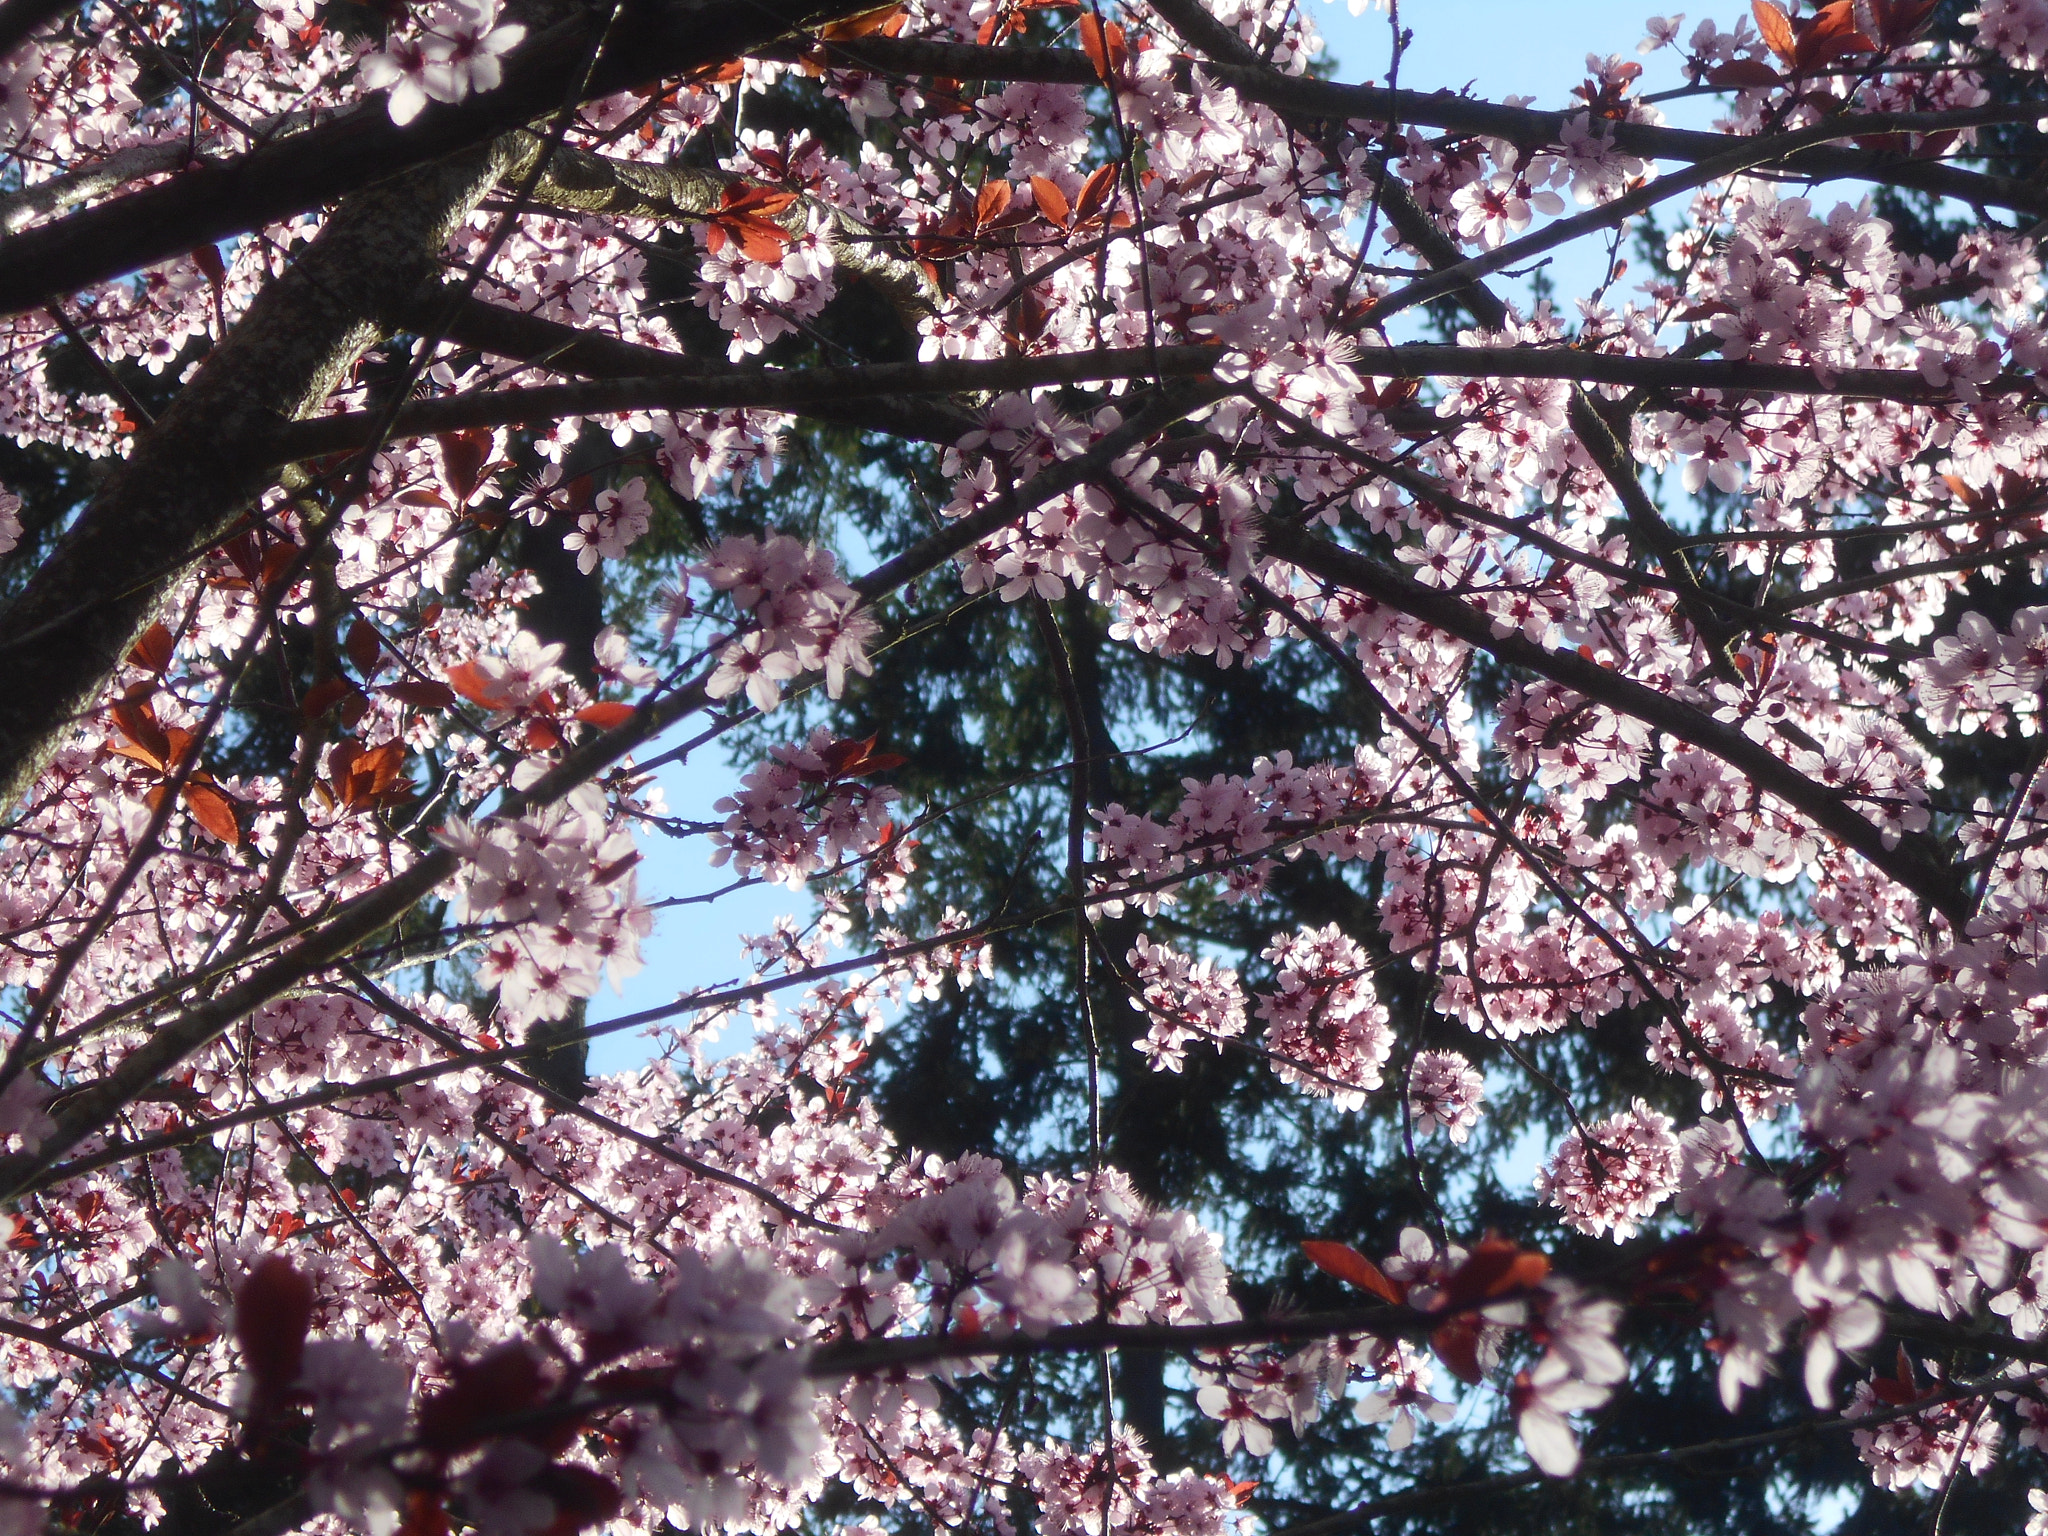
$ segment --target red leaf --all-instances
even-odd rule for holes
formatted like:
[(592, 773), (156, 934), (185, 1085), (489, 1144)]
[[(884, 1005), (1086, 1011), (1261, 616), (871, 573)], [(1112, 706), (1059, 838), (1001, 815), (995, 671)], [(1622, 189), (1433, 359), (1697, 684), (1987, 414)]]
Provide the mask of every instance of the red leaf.
[(260, 569), (261, 584), (267, 588), (276, 582), (298, 561), (302, 552), (298, 545), (281, 542), (270, 547), (264, 554)]
[(575, 719), (596, 726), (601, 730), (610, 731), (634, 718), (636, 714), (635, 706), (622, 702), (598, 702), (586, 706), (576, 712)]
[(555, 1520), (540, 1532), (540, 1536), (574, 1536), (577, 1531), (609, 1521), (619, 1511), (621, 1500), (617, 1486), (592, 1469), (572, 1465), (554, 1464), (542, 1469), (531, 1483), (553, 1503)]
[(975, 219), (977, 226), (990, 224), (999, 217), (1009, 208), (1014, 194), (1011, 184), (1006, 180), (998, 178), (984, 183), (976, 196)]
[(479, 667), (475, 661), (461, 663), (447, 671), (447, 682), (457, 693), (486, 708), (495, 710), (501, 706), (502, 698), (497, 686)]
[(1705, 77), (1708, 84), (1726, 88), (1767, 88), (1780, 83), (1783, 77), (1761, 60), (1744, 58), (1730, 61), (1709, 71)]
[(244, 578), (253, 582), (260, 576), (262, 568), (262, 557), (254, 534), (246, 530), (222, 543), (221, 549)]
[(422, 708), (443, 709), (452, 705), (456, 699), (455, 691), (444, 683), (427, 679), (406, 679), (385, 685), (381, 691), (406, 703)]
[(1850, 53), (1874, 51), (1875, 45), (1858, 28), (1854, 12), (1854, 0), (1833, 0), (1801, 28), (1796, 53), (1798, 67), (1803, 70), (1819, 69)]
[(457, 505), (465, 505), (480, 486), (491, 445), (492, 433), (487, 429), (477, 428), (456, 432), (437, 434), (437, 442), (441, 450), (444, 479), (457, 498)]
[(163, 772), (167, 769), (173, 755), (171, 743), (155, 718), (154, 711), (148, 703), (124, 699), (111, 706), (116, 725), (136, 751), (123, 751), (117, 746), (114, 750)]
[(753, 183), (734, 183), (722, 190), (718, 214), (771, 217), (787, 210), (796, 201), (797, 193)]
[(1460, 1380), (1469, 1385), (1476, 1385), (1484, 1378), (1478, 1359), (1479, 1328), (1472, 1319), (1462, 1317), (1449, 1320), (1437, 1327), (1430, 1336), (1430, 1343), (1439, 1360)]
[(1368, 1291), (1395, 1305), (1405, 1302), (1405, 1291), (1386, 1276), (1371, 1260), (1346, 1244), (1324, 1240), (1308, 1240), (1301, 1244), (1304, 1253), (1316, 1267), (1349, 1284)]
[(734, 233), (743, 254), (748, 259), (765, 265), (778, 263), (792, 236), (780, 227), (764, 220), (745, 218), (736, 221)]
[(1073, 216), (1071, 206), (1058, 186), (1045, 177), (1033, 175), (1029, 183), (1033, 191), (1035, 207), (1047, 221), (1064, 228), (1070, 224)]
[(130, 664), (158, 674), (165, 670), (172, 659), (175, 643), (170, 631), (161, 623), (155, 623), (140, 637), (127, 658)]
[(721, 64), (705, 66), (684, 75), (683, 79), (693, 84), (730, 83), (743, 79), (745, 74), (744, 60), (733, 60)]
[(1116, 163), (1100, 167), (1087, 178), (1074, 202), (1074, 213), (1077, 221), (1085, 221), (1096, 217), (1110, 198), (1121, 168)]
[(331, 771), (337, 798), (346, 808), (371, 808), (398, 803), (410, 797), (413, 785), (400, 777), (406, 750), (400, 742), (390, 742), (348, 757), (345, 748), (338, 752)]
[(532, 1407), (544, 1396), (546, 1386), (539, 1361), (522, 1343), (509, 1342), (493, 1348), (476, 1361), (454, 1363), (452, 1385), (428, 1397), (418, 1410), (417, 1423), (420, 1440), (431, 1450), (447, 1454), (474, 1443), (476, 1425)]
[(303, 697), (301, 703), (301, 710), (304, 717), (309, 720), (316, 719), (341, 700), (356, 691), (355, 685), (348, 679), (338, 676), (325, 679), (311, 687)]
[(282, 1256), (272, 1254), (261, 1260), (235, 1293), (235, 1334), (244, 1362), (262, 1396), (273, 1398), (290, 1388), (299, 1374), (314, 1305), (314, 1284)]
[(1752, 10), (1763, 40), (1780, 59), (1789, 65), (1793, 63), (1798, 42), (1789, 15), (1773, 0), (1752, 0)]
[(1128, 59), (1124, 29), (1117, 23), (1102, 24), (1092, 13), (1080, 17), (1077, 25), (1083, 49), (1093, 65), (1099, 78), (1106, 84), (1112, 84)]
[(223, 259), (217, 247), (210, 243), (204, 243), (191, 252), (192, 258), (215, 290), (221, 288), (225, 281), (226, 271)]
[(193, 818), (210, 834), (230, 846), (239, 846), (241, 833), (232, 800), (215, 786), (194, 780), (183, 786), (182, 797)]
[(822, 40), (830, 42), (849, 41), (888, 30), (892, 23), (899, 31), (907, 14), (901, 4), (891, 4), (832, 23), (821, 29), (819, 35)]
[(1528, 1288), (1540, 1282), (1549, 1271), (1549, 1260), (1540, 1253), (1523, 1250), (1511, 1240), (1489, 1235), (1474, 1246), (1464, 1264), (1446, 1280), (1438, 1310), (1452, 1311)]
[(351, 626), (345, 641), (345, 650), (359, 673), (367, 679), (375, 667), (382, 648), (380, 639), (373, 627), (366, 622), (358, 621)]

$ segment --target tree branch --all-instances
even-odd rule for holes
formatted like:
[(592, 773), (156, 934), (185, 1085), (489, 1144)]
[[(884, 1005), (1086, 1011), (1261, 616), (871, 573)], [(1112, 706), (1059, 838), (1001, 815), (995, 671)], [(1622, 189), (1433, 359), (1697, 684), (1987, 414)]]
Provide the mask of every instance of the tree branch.
[(1490, 616), (1451, 593), (1429, 587), (1374, 559), (1277, 523), (1268, 528), (1267, 548), (1306, 572), (1401, 611), (1496, 657), (1504, 663), (1536, 673), (1716, 756), (1840, 841), (1960, 928), (1968, 914), (1968, 895), (1955, 867), (1930, 836), (1907, 832), (1888, 844), (1887, 835), (1842, 798), (1801, 773), (1735, 725), (1572, 652), (1553, 651), (1524, 639), (1517, 631), (1499, 635)]

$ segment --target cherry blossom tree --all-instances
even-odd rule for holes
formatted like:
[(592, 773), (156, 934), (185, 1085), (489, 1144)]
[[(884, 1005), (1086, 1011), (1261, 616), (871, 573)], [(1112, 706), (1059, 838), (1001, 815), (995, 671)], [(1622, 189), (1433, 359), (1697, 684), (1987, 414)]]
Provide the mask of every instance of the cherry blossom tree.
[[(593, 1528), (1319, 1535), (1582, 1498), (1610, 1512), (1818, 1443), (1855, 1471), (1873, 1519), (2048, 1529), (2048, 881), (2040, 723), (2048, 680), (2039, 150), (2048, 2), (1863, 0), (1647, 23), (1642, 51), (1682, 83), (1646, 96), (1637, 58), (1596, 52), (1550, 104), (1484, 101), (1402, 76), (1409, 18), (1390, 10), (1385, 80), (1329, 79), (1311, 11), (1263, 0), (589, 0), (0, 2), (0, 278), (10, 485), (0, 503), (0, 965), (5, 1529), (564, 1535)], [(935, 1151), (888, 1099), (891, 1034), (1025, 986), (1057, 1031), (1039, 1114)], [(636, 970), (659, 909), (714, 900), (641, 882), (654, 839), (690, 842), (722, 883), (790, 889), (744, 980), (596, 1024), (590, 1000)], [(1400, 1196), (1294, 1229), (1159, 1173), (1178, 1154), (1285, 1175), (1300, 1126), (1386, 1160)], [(944, 702), (944, 646), (1002, 633), (979, 674), (1038, 744), (953, 776), (920, 761), (904, 696)], [(654, 771), (726, 741), (760, 745), (728, 799), (671, 807)], [(1313, 726), (1231, 738), (1199, 709), (1236, 688), (1290, 696)], [(1629, 1416), (1683, 1374), (1712, 1378), (1718, 1405), (1632, 1441)], [(1546, 1133), (1520, 1204), (1499, 1203), (1505, 1107)], [(976, 817), (1016, 828), (1008, 882), (957, 879)], [(1262, 1097), (1200, 1138), (1185, 1115), (1223, 1062)], [(651, 1029), (644, 1070), (588, 1077), (584, 1041)], [(1598, 281), (1520, 302), (1520, 276), (1567, 251)], [(880, 476), (913, 516), (864, 526), (853, 510)], [(1144, 775), (1192, 732), (1212, 744), (1204, 772)], [(1711, 130), (1670, 126), (1658, 101), (1713, 102)], [(969, 1051), (955, 1079), (1035, 1069)]]

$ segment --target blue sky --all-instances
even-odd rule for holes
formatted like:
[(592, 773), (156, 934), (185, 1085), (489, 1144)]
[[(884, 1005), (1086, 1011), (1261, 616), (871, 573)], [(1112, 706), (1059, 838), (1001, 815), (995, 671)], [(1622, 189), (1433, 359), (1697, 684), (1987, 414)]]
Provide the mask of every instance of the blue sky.
[[(1400, 17), (1414, 37), (1402, 60), (1400, 83), (1410, 88), (1462, 90), (1497, 101), (1510, 93), (1533, 97), (1537, 107), (1563, 107), (1582, 76), (1587, 53), (1633, 55), (1652, 7), (1641, 0), (1574, 0), (1542, 7), (1525, 0), (1407, 0)], [(646, 967), (617, 997), (608, 988), (593, 1000), (591, 1019), (601, 1021), (672, 1001), (679, 993), (741, 977), (740, 934), (765, 931), (778, 913), (808, 909), (803, 894), (758, 886), (709, 905), (665, 911), (645, 947)], [(1389, 16), (1377, 10), (1353, 18), (1344, 5), (1308, 0), (1344, 81), (1383, 80), (1389, 59)], [(725, 885), (725, 872), (710, 868), (702, 839), (680, 844), (648, 836), (641, 874), (643, 894), (667, 897), (696, 894)], [(661, 773), (672, 814), (708, 820), (713, 802), (733, 789), (738, 776), (715, 747)], [(616, 1072), (646, 1059), (646, 1040), (629, 1032), (602, 1037), (592, 1045), (592, 1070)], [(1649, 59), (1648, 88), (1676, 83), (1675, 58), (1668, 52)], [(1706, 108), (1688, 103), (1692, 110), (1669, 115), (1692, 126), (1705, 126)], [(1560, 271), (1559, 288), (1568, 294), (1573, 287), (1568, 269)]]

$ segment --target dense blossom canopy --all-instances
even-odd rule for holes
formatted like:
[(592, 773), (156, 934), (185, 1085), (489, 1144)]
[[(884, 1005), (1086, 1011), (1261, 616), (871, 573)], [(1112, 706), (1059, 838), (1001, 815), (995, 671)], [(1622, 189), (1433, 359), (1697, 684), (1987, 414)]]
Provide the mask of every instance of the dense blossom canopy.
[[(1403, 78), (1398, 11), (1386, 83), (1329, 80), (1312, 15), (1285, 0), (394, 0), (0, 0), (0, 429), (13, 440), (0, 510), (0, 1202), (1, 1528), (564, 1536), (583, 1529), (1335, 1533), (1577, 1477), (1582, 1487), (1820, 1439), (1938, 1528), (1951, 1501), (2047, 1532), (2048, 1272), (2048, 611), (2040, 183), (2048, 0), (1853, 0), (1648, 23), (1644, 47), (1713, 128), (1670, 126), (1632, 57), (1596, 55), (1548, 101), (1492, 103)], [(1290, 1125), (1341, 1127), (1399, 1183), (1398, 1219), (1303, 1225), (1277, 1257), (1227, 1190), (1181, 1192), (1115, 1154), (1192, 1132), (1129, 1102), (1186, 1103), (1226, 1057), (1251, 1105), (1204, 1157), (1288, 1166)], [(611, 1025), (654, 1030), (644, 1070), (590, 1078), (576, 1065), (600, 987), (633, 974), (663, 904), (642, 855), (679, 838), (724, 880), (793, 892), (746, 978)], [(873, 1091), (894, 1030), (1025, 988), (1059, 1025), (1035, 1067), (969, 1049), (963, 1072), (1064, 1075), (1063, 1113), (936, 1152)], [(938, 635), (1003, 617), (1043, 683), (1014, 706), (1060, 744), (1049, 766), (934, 785), (878, 704)], [(1133, 754), (1209, 727), (1188, 700), (1265, 674), (1324, 722), (1137, 793)], [(1023, 816), (1055, 882), (948, 886), (966, 818)], [(670, 806), (653, 770), (723, 738), (760, 744), (728, 799)], [(1625, 1419), (1685, 1372), (1711, 1372), (1723, 1414), (1629, 1451)], [(1542, 1103), (1513, 1226), (1489, 1214), (1507, 1107)], [(908, 517), (883, 529), (834, 518), (896, 467)], [(821, 437), (866, 446), (842, 484), (789, 487)], [(1105, 705), (1104, 656), (1161, 681), (1144, 705)], [(1300, 1498), (1322, 1435), (1345, 1447), (1337, 1493)], [(1593, 286), (1514, 285), (1561, 250)]]

